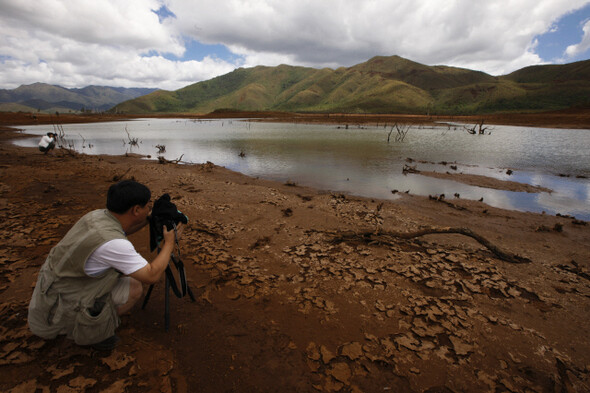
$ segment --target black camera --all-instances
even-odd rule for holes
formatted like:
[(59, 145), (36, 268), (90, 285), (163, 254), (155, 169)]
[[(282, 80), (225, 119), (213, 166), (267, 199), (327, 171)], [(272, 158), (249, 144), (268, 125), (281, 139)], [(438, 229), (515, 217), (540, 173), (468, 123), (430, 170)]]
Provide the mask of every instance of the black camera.
[(163, 239), (163, 229), (165, 225), (168, 231), (173, 230), (178, 223), (188, 224), (188, 217), (178, 210), (175, 204), (171, 202), (169, 194), (164, 194), (153, 204), (152, 213), (149, 219), (150, 229), (150, 247), (152, 251), (156, 248)]

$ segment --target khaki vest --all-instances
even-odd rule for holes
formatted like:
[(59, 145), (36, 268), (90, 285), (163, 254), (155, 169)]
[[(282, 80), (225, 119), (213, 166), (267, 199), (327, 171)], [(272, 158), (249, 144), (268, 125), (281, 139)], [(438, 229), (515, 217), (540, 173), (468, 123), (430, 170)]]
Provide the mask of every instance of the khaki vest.
[(101, 245), (110, 240), (127, 238), (118, 220), (105, 209), (90, 212), (81, 218), (68, 232), (65, 236), (50, 252), (40, 271), (29, 307), (28, 318), (29, 328), (34, 334), (50, 340), (63, 333), (80, 345), (87, 345), (97, 343), (113, 335), (120, 322), (110, 293), (122, 274), (111, 268), (99, 277), (90, 277), (84, 271), (84, 265), (89, 256)]

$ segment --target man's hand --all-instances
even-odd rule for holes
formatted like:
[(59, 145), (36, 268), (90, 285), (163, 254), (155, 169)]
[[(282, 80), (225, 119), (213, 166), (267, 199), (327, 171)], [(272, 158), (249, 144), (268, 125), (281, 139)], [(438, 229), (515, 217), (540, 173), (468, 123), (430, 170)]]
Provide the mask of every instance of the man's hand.
[[(174, 244), (175, 238), (175, 231), (173, 230), (168, 231), (166, 226), (164, 224), (163, 229), (163, 236), (165, 243), (169, 243)], [(183, 223), (180, 223), (176, 225), (176, 240), (180, 240), (183, 230), (184, 226)]]
[[(168, 231), (165, 225), (163, 227), (163, 236), (164, 240), (160, 252), (152, 262), (140, 269), (134, 273), (129, 275), (141, 282), (148, 284), (153, 284), (159, 280), (169, 262), (171, 254), (174, 248), (175, 242), (175, 231), (173, 230)], [(178, 241), (183, 231), (183, 224), (181, 223), (176, 226), (176, 236)]]

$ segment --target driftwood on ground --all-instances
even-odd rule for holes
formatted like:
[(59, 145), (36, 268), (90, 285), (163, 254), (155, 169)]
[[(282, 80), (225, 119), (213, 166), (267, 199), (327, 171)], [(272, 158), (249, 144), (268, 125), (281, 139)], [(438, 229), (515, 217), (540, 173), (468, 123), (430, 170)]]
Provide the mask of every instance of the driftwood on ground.
[(158, 156), (158, 162), (161, 164), (176, 164), (183, 163), (182, 158), (184, 155), (183, 153), (180, 157), (175, 160), (169, 160), (165, 158), (162, 156)]
[(525, 257), (502, 250), (498, 247), (483, 237), (468, 228), (460, 227), (426, 227), (414, 232), (384, 232), (380, 231), (372, 232), (341, 232), (333, 233), (333, 237), (332, 241), (336, 243), (347, 241), (360, 241), (369, 244), (378, 244), (393, 245), (393, 238), (410, 239), (431, 234), (461, 234), (472, 238), (484, 246), (500, 259), (512, 263), (529, 263), (532, 261)]

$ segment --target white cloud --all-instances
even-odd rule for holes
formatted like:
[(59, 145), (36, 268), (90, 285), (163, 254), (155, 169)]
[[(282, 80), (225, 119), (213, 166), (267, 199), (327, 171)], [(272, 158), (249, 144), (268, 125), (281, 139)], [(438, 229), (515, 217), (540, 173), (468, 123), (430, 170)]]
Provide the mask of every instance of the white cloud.
[(142, 86), (175, 89), (231, 71), (235, 65), (207, 57), (198, 62), (165, 59), (162, 55), (167, 54), (182, 56), (185, 50), (183, 42), (172, 24), (174, 18), (169, 18), (160, 24), (158, 17), (153, 11), (161, 7), (161, 2), (148, 0), (118, 1), (84, 1), (70, 2), (54, 0), (0, 0), (0, 59), (4, 59), (0, 64), (0, 87), (11, 88), (39, 81), (69, 87), (79, 87), (92, 84), (131, 87)]
[(426, 64), (447, 64), (482, 70), (494, 74), (506, 73), (521, 67), (540, 63), (541, 59), (534, 52), (533, 38), (554, 28), (554, 22), (562, 15), (587, 4), (587, 0), (562, 1), (550, 0), (534, 0), (474, 2), (470, 0), (459, 0), (444, 2), (428, 0), (368, 1), (325, 0), (321, 1), (237, 0), (220, 4), (218, 0), (202, 0), (197, 8), (183, 0), (169, 0), (168, 6), (178, 17), (177, 24), (182, 33), (204, 42), (226, 44), (245, 57), (247, 65), (252, 65), (250, 58), (275, 66), (278, 59), (291, 59), (298, 64), (316, 66), (348, 66), (364, 61), (375, 55), (398, 55)]
[[(399, 55), (424, 64), (444, 64), (480, 70), (496, 75), (541, 62), (535, 51), (535, 37), (553, 29), (559, 17), (588, 4), (588, 0), (490, 0), (483, 2), (468, 0), (441, 1), (435, 0), (202, 0), (198, 2), (185, 0), (0, 0), (0, 88), (11, 88), (38, 81), (72, 87), (81, 87), (89, 84), (156, 87), (173, 89), (229, 72), (237, 66), (246, 66), (287, 64), (332, 68), (360, 63), (376, 55)], [(204, 44), (222, 44), (235, 54), (238, 60), (224, 61), (212, 55), (198, 60), (184, 59), (186, 39), (193, 39)], [(590, 45), (590, 28), (587, 23), (583, 41), (567, 50), (578, 54)], [(155, 12), (164, 5), (176, 16), (160, 20)]]
[(30, 35), (54, 39), (65, 39), (74, 40), (81, 44), (95, 44), (140, 50), (154, 50), (182, 54), (183, 48), (174, 33), (158, 22), (158, 16), (150, 10), (159, 8), (159, 2), (154, 0), (99, 1), (91, 0), (66, 1), (62, 0), (2, 0), (1, 5), (3, 25), (12, 27), (26, 32)]
[(584, 34), (580, 43), (573, 45), (567, 46), (565, 53), (567, 57), (572, 58), (589, 50), (590, 48), (590, 20), (585, 23), (583, 27)]

